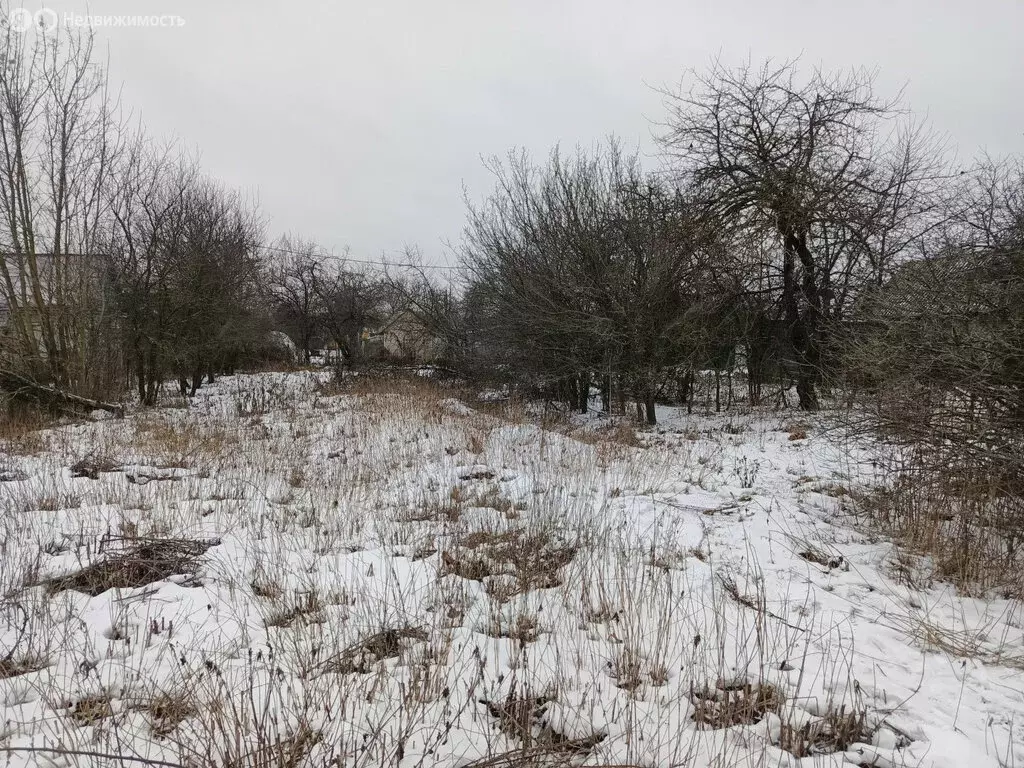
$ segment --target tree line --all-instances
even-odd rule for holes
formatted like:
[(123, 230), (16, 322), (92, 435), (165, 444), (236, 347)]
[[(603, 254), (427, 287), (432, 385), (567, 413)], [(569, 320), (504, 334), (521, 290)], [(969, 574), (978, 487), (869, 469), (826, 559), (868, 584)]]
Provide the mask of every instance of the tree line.
[[(431, 281), (426, 270), (358, 269), (299, 236), (268, 242), (260, 210), (243, 194), (208, 178), (190, 155), (151, 138), (123, 118), (88, 34), (31, 37), (5, 28), (0, 76), (0, 300), (3, 316), (0, 352), (4, 369), (88, 397), (118, 393), (130, 384), (141, 403), (152, 404), (168, 379), (187, 395), (218, 374), (278, 353), (283, 333), (305, 364), (328, 343), (349, 366), (361, 363), (364, 332), (403, 311), (444, 346), (438, 364), (466, 378), (499, 382), (558, 399), (584, 412), (596, 396), (602, 410), (623, 412), (634, 402), (643, 421), (656, 422), (658, 401), (693, 405), (697, 389), (712, 380), (720, 406), (722, 379), (743, 381), (746, 402), (818, 408), (824, 398), (878, 396), (903, 372), (919, 381), (923, 370), (951, 391), (973, 365), (992, 374), (970, 376), (1006, 409), (1019, 397), (1018, 303), (1009, 298), (1020, 282), (1021, 201), (1024, 178), (1019, 158), (956, 165), (948, 148), (897, 99), (879, 97), (870, 73), (805, 70), (798, 62), (730, 67), (717, 62), (664, 94), (665, 116), (657, 128), (659, 155), (652, 171), (613, 138), (590, 150), (554, 151), (541, 163), (518, 151), (490, 162), (495, 190), (482, 201), (468, 201), (465, 233), (458, 246), (461, 280)], [(938, 301), (920, 301), (921, 282), (905, 276), (926, 263)], [(960, 355), (968, 335), (976, 358)]]
[(193, 394), (203, 382), (240, 365), (287, 355), (292, 343), (308, 363), (312, 349), (331, 340), (349, 359), (359, 355), (361, 330), (387, 312), (384, 280), (327, 256), (316, 244), (288, 236), (268, 245), (264, 220), (253, 200), (205, 175), (194, 158), (172, 144), (162, 144), (126, 119), (111, 91), (104, 66), (97, 62), (92, 34), (31, 35), (7, 27), (0, 31), (3, 57), (0, 61), (0, 385), (17, 394), (28, 383), (86, 398), (116, 400), (130, 387), (143, 405), (155, 404), (162, 386), (175, 381), (183, 394)]
[[(904, 365), (924, 354), (920, 334), (892, 334), (894, 316), (915, 327), (938, 306), (911, 302), (895, 277), (915, 264), (957, 259), (977, 278), (994, 249), (1013, 253), (987, 281), (1020, 285), (1020, 200), (1024, 184), (1019, 160), (983, 160), (967, 167), (955, 163), (947, 145), (896, 100), (878, 96), (870, 72), (802, 72), (798, 62), (732, 68), (720, 63), (690, 76), (686, 90), (664, 92), (667, 116), (658, 128), (659, 163), (649, 172), (615, 140), (567, 155), (557, 149), (542, 164), (517, 151), (491, 163), (496, 188), (483, 202), (470, 204), (461, 256), (468, 275), (463, 295), (475, 345), (491, 370), (503, 370), (520, 381), (543, 382), (567, 404), (586, 410), (592, 386), (600, 390), (605, 410), (629, 398), (652, 424), (657, 398), (686, 403), (696, 378), (707, 372), (742, 372), (750, 405), (794, 399), (801, 409), (818, 410), (823, 394), (876, 391), (893, 376), (864, 350), (885, 337), (886, 350)], [(951, 272), (939, 290), (951, 296), (962, 295), (966, 283)], [(1002, 292), (1004, 322), (1020, 321)]]
[(632, 401), (642, 422), (657, 423), (657, 403), (693, 405), (696, 381), (714, 389), (717, 409), (722, 376), (745, 381), (747, 406), (829, 407), (839, 436), (873, 442), (875, 467), (886, 483), (863, 504), (899, 536), (936, 555), (941, 571), (959, 583), (996, 585), (1005, 573), (1017, 583), (1024, 526), (1024, 166), (1020, 156), (959, 161), (950, 147), (901, 103), (878, 95), (872, 73), (810, 71), (790, 62), (733, 68), (720, 63), (690, 74), (682, 89), (664, 92), (666, 116), (657, 129), (658, 161), (650, 171), (615, 141), (567, 154), (557, 149), (541, 164), (518, 151), (492, 163), (495, 190), (481, 202), (470, 203), (461, 254), (465, 273), (460, 340), (471, 368), (585, 412), (598, 392), (603, 411), (624, 413)]

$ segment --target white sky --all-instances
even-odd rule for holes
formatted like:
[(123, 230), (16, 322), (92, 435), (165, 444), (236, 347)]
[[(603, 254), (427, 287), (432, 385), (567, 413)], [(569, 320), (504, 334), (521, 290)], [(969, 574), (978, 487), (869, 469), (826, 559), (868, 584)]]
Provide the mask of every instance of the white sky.
[(806, 65), (878, 67), (880, 89), (891, 94), (905, 83), (909, 106), (924, 114), (970, 158), (983, 148), (996, 155), (1024, 151), (1024, 0), (889, 0), (813, 2), (806, 0), (658, 1), (564, 0), (366, 0), (358, 2), (242, 0), (50, 0), (44, 5), (62, 14), (175, 14), (184, 20), (183, 27), (103, 29), (115, 82), (123, 82), (123, 98), (156, 136), (171, 136), (198, 150), (207, 173), (258, 194), (272, 234), (290, 230), (335, 249), (351, 246), (353, 257), (378, 258), (418, 243), (429, 261), (445, 262), (444, 240), (458, 238), (463, 222), (462, 187), (479, 199), (492, 183), (479, 158), (523, 145), (539, 157), (555, 144), (589, 144), (612, 133), (652, 153), (651, 121), (662, 118), (661, 98), (652, 87), (676, 83), (688, 68), (705, 66), (715, 54), (729, 61), (800, 56)]

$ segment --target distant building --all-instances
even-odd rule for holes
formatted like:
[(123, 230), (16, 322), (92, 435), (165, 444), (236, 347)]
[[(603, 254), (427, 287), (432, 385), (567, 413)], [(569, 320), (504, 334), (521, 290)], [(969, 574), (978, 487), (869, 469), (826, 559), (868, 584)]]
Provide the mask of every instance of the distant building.
[(434, 363), (443, 356), (445, 349), (444, 341), (433, 334), (415, 314), (408, 310), (402, 310), (397, 312), (376, 328), (367, 329), (362, 335), (364, 356), (370, 359), (396, 360), (419, 363)]
[[(43, 328), (47, 319), (57, 334), (69, 327), (96, 324), (109, 315), (110, 258), (104, 255), (60, 254), (56, 256), (50, 253), (36, 254), (34, 258), (35, 281), (32, 276), (33, 260), (24, 254), (4, 253), (0, 255), (0, 336), (9, 338), (20, 332), (15, 323), (20, 321), (30, 334), (35, 335), (39, 353), (43, 352)], [(3, 345), (5, 353), (26, 354), (24, 347)]]

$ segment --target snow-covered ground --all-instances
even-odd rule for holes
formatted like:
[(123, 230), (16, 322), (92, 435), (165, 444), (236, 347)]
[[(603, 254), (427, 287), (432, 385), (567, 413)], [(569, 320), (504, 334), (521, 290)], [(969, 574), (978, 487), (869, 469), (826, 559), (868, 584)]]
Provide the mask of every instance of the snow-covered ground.
[(872, 482), (870, 457), (845, 445), (824, 424), (787, 413), (691, 415), (664, 409), (659, 430), (634, 434), (593, 419), (549, 429), (417, 386), (390, 393), (338, 394), (316, 373), (223, 378), (187, 407), (138, 411), (125, 419), (62, 427), (9, 445), (0, 472), (0, 747), (10, 765), (132, 765), (107, 754), (185, 766), (475, 766), (578, 764), (617, 766), (847, 765), (1024, 766), (1024, 617), (1018, 603), (964, 598), (940, 584), (911, 586), (895, 572), (894, 546), (857, 527), (847, 493)]

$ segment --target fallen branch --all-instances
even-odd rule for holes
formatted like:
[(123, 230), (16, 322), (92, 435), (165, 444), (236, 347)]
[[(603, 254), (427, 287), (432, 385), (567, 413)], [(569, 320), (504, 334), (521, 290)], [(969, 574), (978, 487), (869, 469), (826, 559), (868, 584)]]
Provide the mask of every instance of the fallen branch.
[(54, 407), (72, 406), (80, 410), (100, 410), (114, 414), (119, 417), (123, 417), (124, 409), (122, 405), (87, 398), (64, 391), (51, 386), (42, 384), (20, 374), (11, 371), (0, 369), (0, 389), (20, 398), (34, 400), (43, 405)]
[(0, 752), (5, 752), (11, 754), (19, 753), (36, 754), (51, 754), (66, 757), (89, 757), (114, 761), (138, 763), (147, 766), (156, 766), (162, 768), (184, 768), (181, 764), (164, 760), (117, 754), (88, 750), (82, 750), (54, 747), (24, 747), (0, 746)]

